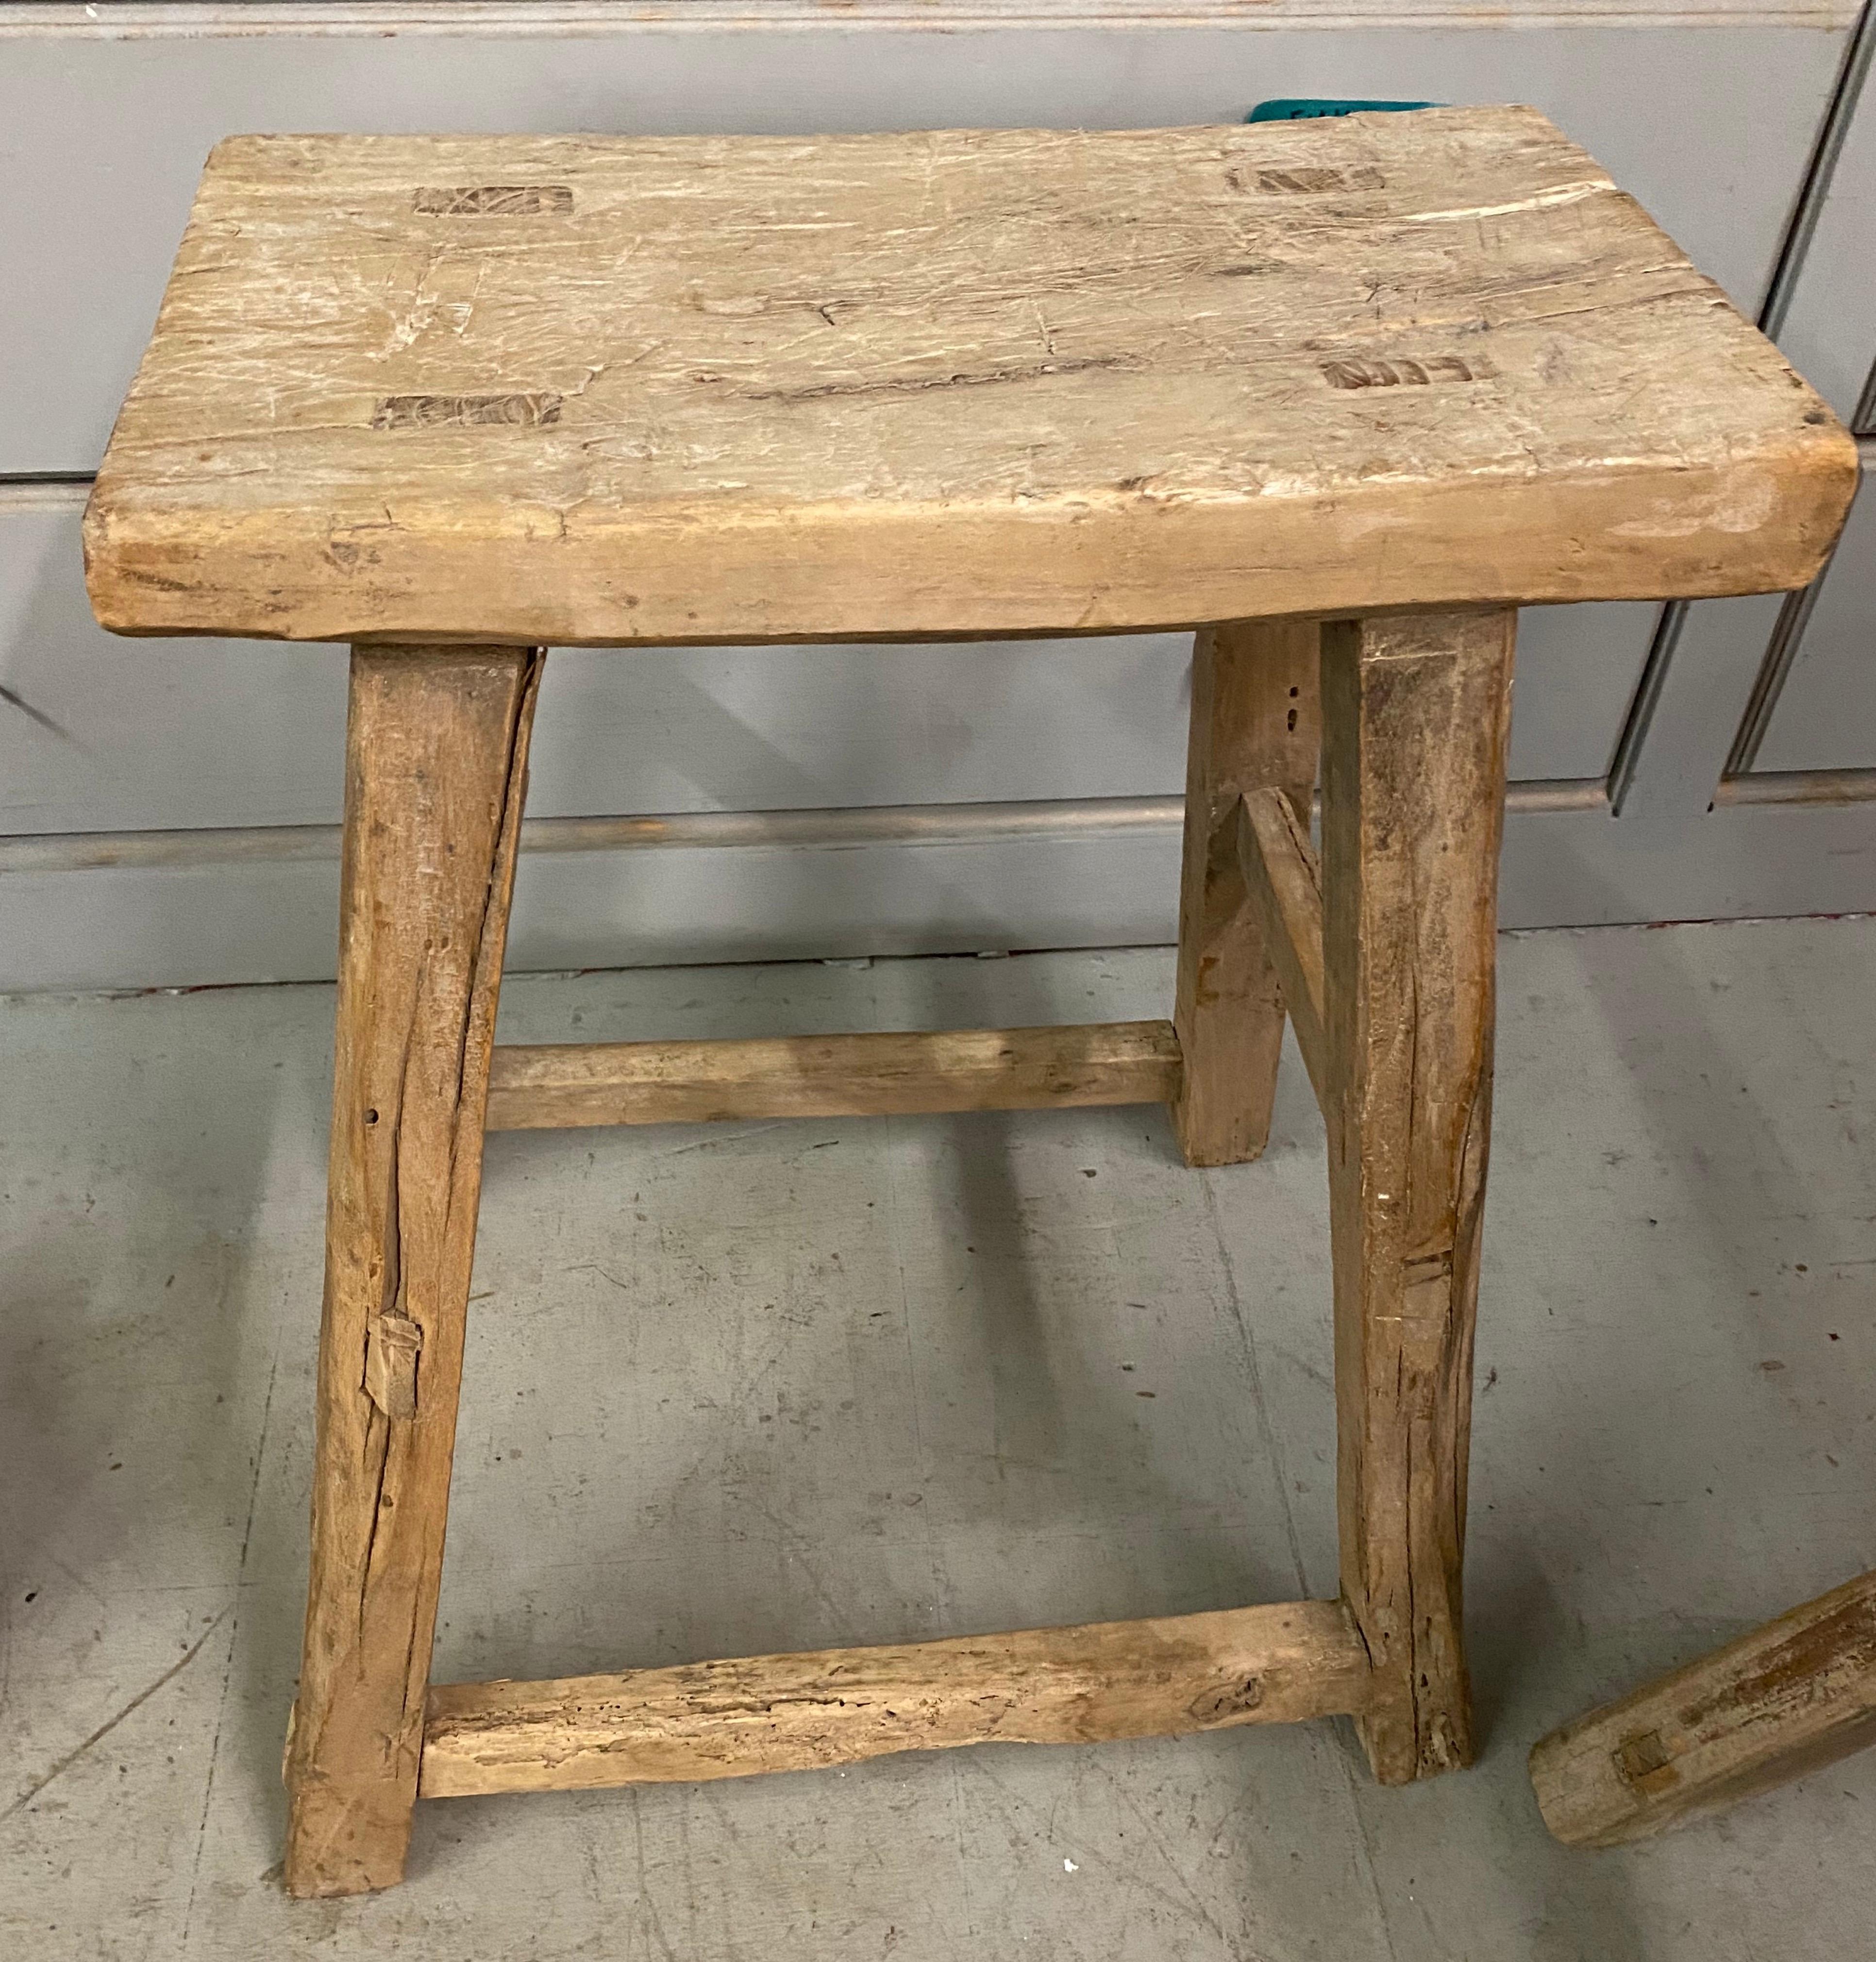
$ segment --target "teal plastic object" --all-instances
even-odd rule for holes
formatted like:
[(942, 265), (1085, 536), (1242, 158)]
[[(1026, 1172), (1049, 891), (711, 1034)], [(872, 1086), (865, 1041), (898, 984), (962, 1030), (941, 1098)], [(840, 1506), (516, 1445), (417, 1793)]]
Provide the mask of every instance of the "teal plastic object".
[(1427, 101), (1322, 98), (1274, 98), (1257, 104), (1244, 119), (1247, 123), (1337, 117), (1359, 112), (1402, 112), (1426, 109), (1443, 105)]

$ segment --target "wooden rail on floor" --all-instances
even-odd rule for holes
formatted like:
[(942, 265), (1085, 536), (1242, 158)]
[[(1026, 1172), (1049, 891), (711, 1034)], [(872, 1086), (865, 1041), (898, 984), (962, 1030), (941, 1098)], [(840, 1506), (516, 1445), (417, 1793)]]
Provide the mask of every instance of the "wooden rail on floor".
[(1876, 1742), (1876, 1571), (1863, 1575), (1544, 1737), (1531, 1751), (1529, 1772), (1542, 1815), (1552, 1834), (1567, 1844), (1603, 1847), (1635, 1839), (1768, 1789)]
[(1181, 1053), (1170, 1021), (1138, 1021), (998, 1030), (844, 1034), (731, 1040), (497, 1047), (494, 1055), (485, 1127), (491, 1130), (788, 1117), (832, 1117), (1150, 1103), (1168, 1101), (1178, 1088)]
[(1246, 794), (1238, 806), (1238, 848), (1241, 867), (1251, 902), (1261, 914), (1265, 940), (1296, 1038), (1319, 1103), (1328, 1109), (1322, 884), (1319, 865), (1309, 839), (1307, 823), (1281, 791), (1261, 788)]
[(912, 1644), (753, 1657), (542, 1682), (463, 1683), (430, 1688), (421, 1762), (420, 1795), (435, 1797), (711, 1779), (833, 1765), (896, 1753), (991, 1742), (1085, 1743), (1357, 1713), (1365, 1707), (1370, 1673), (1366, 1648), (1342, 1603), (1309, 1601), (1173, 1617), (999, 1634)]

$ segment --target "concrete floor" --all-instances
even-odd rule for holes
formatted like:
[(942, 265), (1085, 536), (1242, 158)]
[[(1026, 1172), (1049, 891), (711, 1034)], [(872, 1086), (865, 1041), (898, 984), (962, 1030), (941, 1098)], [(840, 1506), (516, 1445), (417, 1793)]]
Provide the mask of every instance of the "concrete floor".
[[(22, 1959), (367, 1957), (788, 1958), (1841, 1958), (1868, 1954), (1876, 1917), (1876, 1753), (1651, 1845), (1585, 1855), (1548, 1840), (1523, 1769), (1529, 1744), (1553, 1723), (1876, 1561), (1871, 1014), (1876, 921), (1543, 934), (1504, 941), (1500, 1090), (1479, 1347), (1468, 1607), (1485, 1753), (1477, 1770), (1401, 1791), (1372, 1787), (1345, 1727), (1327, 1724), (1075, 1750), (1005, 1746), (695, 1788), (440, 1802), (420, 1807), (407, 1884), (374, 1900), (290, 1904), (278, 1888), (279, 1755), (302, 1611), (331, 996), (320, 986), (4, 1003), (0, 1387), (8, 1475), (1, 1485), (0, 1950)], [(1321, 1124), (1293, 1053), (1267, 1158), (1211, 1175), (1181, 1169), (1159, 1110), (503, 1136), (491, 1140), (436, 1676), (522, 1676), (1223, 1606), (1334, 1590), (1328, 1257)], [(584, 975), (510, 982), (503, 1033), (529, 1040), (1121, 1018), (1163, 1011), (1171, 956), (1147, 951)]]

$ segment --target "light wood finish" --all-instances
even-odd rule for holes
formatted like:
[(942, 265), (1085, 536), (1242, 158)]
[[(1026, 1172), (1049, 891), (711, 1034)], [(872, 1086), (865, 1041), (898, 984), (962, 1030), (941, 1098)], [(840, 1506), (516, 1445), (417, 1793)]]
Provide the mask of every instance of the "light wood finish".
[(1325, 1029), (1325, 980), (1323, 963), (1323, 914), (1319, 863), (1309, 838), (1306, 823), (1286, 794), (1278, 790), (1251, 791), (1240, 803), (1237, 844), (1243, 874), (1312, 1085), (1325, 1109), (1330, 1092)]
[(1318, 630), (1313, 622), (1245, 622), (1200, 630), (1194, 641), (1174, 1021), (1182, 1050), (1183, 1074), (1172, 1116), (1182, 1152), (1189, 1165), (1217, 1165), (1256, 1158), (1267, 1142), (1284, 1025), (1285, 1005), (1259, 913), (1248, 895), (1238, 842), (1238, 804), (1247, 791), (1275, 787), (1307, 810), (1314, 793), (1318, 753)]
[(1012, 1632), (906, 1645), (762, 1657), (543, 1682), (466, 1683), (432, 1689), (423, 1757), (422, 1793), (428, 1797), (717, 1778), (844, 1763), (889, 1753), (992, 1742), (1073, 1743), (1171, 1734), (1359, 1711), (1367, 1695), (1368, 1660), (1347, 1609), (1339, 1602), (1305, 1602), (1162, 1618)]
[(1545, 1737), (1531, 1752), (1529, 1771), (1543, 1818), (1557, 1839), (1575, 1845), (1609, 1845), (1645, 1836), (1814, 1770), (1876, 1741), (1876, 1571), (1865, 1574)]
[(1817, 571), (1853, 490), (1855, 446), (1819, 399), (1595, 162), (1531, 108), (1478, 107), (1161, 132), (975, 131), (802, 138), (236, 136), (213, 152), (144, 363), (115, 429), (85, 523), (90, 588), (101, 620), (118, 631), (339, 639), (630, 643), (1074, 631), (1408, 607), (1740, 593), (1800, 586)]
[(944, 1032), (845, 1034), (822, 1037), (498, 1047), (494, 1053), (487, 1123), (491, 1130), (649, 1123), (755, 1117), (830, 1117), (1151, 1103), (1168, 1101), (1180, 1079), (1179, 1050), (1171, 1024), (1164, 1021)]
[(313, 1487), (312, 1567), (302, 1668), (286, 1768), (291, 1799), (285, 1881), (296, 1896), (351, 1893), (400, 1878), (414, 1798), (442, 1554), (481, 1171), (483, 1110), (540, 657), (533, 650), (478, 648), (441, 651), (354, 650), (348, 733), (334, 1092)]
[[(1167, 132), (982, 131), (826, 138), (233, 137), (212, 155), (158, 324), (86, 509), (87, 583), (107, 628), (353, 642), (334, 1122), (305, 1656), (288, 1747), (289, 1890), (341, 1895), (400, 1878), (415, 1796), (738, 1775), (986, 1740), (1085, 1741), (1352, 1712), (1384, 1781), (1463, 1764), (1471, 1755), (1460, 1594), (1474, 1307), (1490, 1108), (1494, 909), (1514, 615), (1520, 602), (1756, 592), (1804, 584), (1819, 568), (1855, 485), (1856, 449), (1821, 402), (1601, 171), (1533, 110), (1493, 107)], [(1263, 1149), (1287, 1011), (1325, 1111), (1331, 1157), (1342, 1597), (1338, 1601), (549, 1682), (428, 1687), (486, 1119), (514, 1126), (1169, 1100), (1188, 1159), (1228, 1164)], [(1206, 621), (1195, 649), (1178, 983), (1172, 1024), (492, 1050), (540, 643), (708, 644), (1111, 631)], [(1325, 818), (1319, 869), (1304, 826), (1322, 748)]]
[(1376, 1666), (1376, 1698), (1361, 1727), (1376, 1776), (1389, 1784), (1469, 1762), (1472, 1753), (1461, 1603), (1474, 1319), (1491, 1109), (1496, 898), (1515, 615), (1490, 612), (1337, 622), (1324, 628), (1322, 875), (1341, 1580)]

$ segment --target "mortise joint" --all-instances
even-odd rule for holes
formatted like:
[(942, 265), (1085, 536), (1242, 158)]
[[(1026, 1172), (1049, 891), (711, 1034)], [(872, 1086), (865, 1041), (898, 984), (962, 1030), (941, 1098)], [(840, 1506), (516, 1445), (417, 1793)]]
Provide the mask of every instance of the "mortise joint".
[(415, 192), (412, 207), (418, 214), (446, 216), (569, 215), (574, 209), (574, 191), (569, 184), (545, 184), (521, 185), (510, 184), (421, 187)]
[(386, 396), (377, 401), (370, 427), (378, 431), (456, 427), (551, 427), (560, 421), (563, 398), (558, 391), (535, 391), (471, 395), (417, 394)]
[(1658, 1730), (1652, 1730), (1626, 1739), (1612, 1754), (1619, 1774), (1625, 1783), (1647, 1793), (1658, 1791), (1676, 1781), (1677, 1776)]

